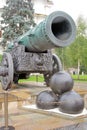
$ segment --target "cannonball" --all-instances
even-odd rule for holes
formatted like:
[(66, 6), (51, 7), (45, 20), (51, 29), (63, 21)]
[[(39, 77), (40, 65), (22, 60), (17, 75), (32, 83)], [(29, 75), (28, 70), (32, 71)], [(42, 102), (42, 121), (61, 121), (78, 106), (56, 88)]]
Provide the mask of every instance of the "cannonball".
[(58, 98), (59, 97), (55, 95), (52, 91), (48, 90), (44, 91), (43, 91), (38, 94), (36, 98), (36, 104), (38, 108), (43, 109), (52, 109), (56, 107), (57, 107)]
[(70, 74), (64, 71), (60, 71), (56, 73), (51, 77), (50, 84), (50, 86), (52, 90), (55, 94), (61, 94), (70, 90), (73, 88), (73, 84), (74, 84), (73, 80)]
[(79, 94), (72, 90), (72, 91), (67, 92), (63, 94), (62, 95), (59, 100), (60, 105), (59, 106), (59, 110), (62, 112), (70, 114), (76, 114), (81, 113), (84, 107), (84, 100), (83, 99)]

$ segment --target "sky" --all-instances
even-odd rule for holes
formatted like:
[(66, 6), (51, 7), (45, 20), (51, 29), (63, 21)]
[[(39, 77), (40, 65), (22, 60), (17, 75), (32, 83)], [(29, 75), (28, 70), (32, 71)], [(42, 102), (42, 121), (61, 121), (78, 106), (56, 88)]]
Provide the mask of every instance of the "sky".
[[(79, 16), (82, 15), (86, 20), (87, 18), (87, 0), (52, 0), (54, 4), (54, 6), (52, 8), (53, 11), (58, 10), (65, 11), (67, 13), (76, 21)], [(0, 7), (3, 7), (4, 3), (5, 5), (5, 0), (1, 0), (0, 3)]]
[(79, 16), (82, 15), (84, 19), (87, 19), (87, 0), (53, 0), (54, 5), (53, 8), (54, 11), (57, 10), (65, 11), (67, 13), (76, 21)]

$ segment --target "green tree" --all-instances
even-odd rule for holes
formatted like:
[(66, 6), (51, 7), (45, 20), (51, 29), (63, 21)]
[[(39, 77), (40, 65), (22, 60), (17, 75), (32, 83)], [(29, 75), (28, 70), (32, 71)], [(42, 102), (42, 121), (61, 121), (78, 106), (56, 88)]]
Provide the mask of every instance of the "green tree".
[(76, 39), (73, 45), (74, 49), (73, 49), (75, 57), (74, 55), (73, 60), (75, 59), (76, 61), (76, 63), (78, 67), (78, 77), (79, 79), (80, 67), (83, 66), (84, 66), (87, 60), (87, 57), (85, 56), (87, 52), (86, 49), (87, 51), (87, 40), (86, 36), (87, 38), (86, 34), (87, 26), (86, 22), (82, 16), (79, 16), (77, 20), (77, 34)]
[(28, 30), (34, 26), (35, 26), (34, 17), (34, 11), (33, 6), (31, 2), (31, 0), (7, 0), (6, 2), (6, 6), (4, 6), (4, 10), (2, 14), (2, 16), (3, 20), (1, 22), (3, 26), (2, 28), (3, 32), (3, 41), (0, 43), (4, 46), (6, 46), (7, 41), (11, 41), (13, 40)]
[[(63, 69), (66, 69), (68, 67), (68, 57), (69, 57), (68, 53), (67, 52), (68, 52), (68, 47), (67, 48), (59, 48), (59, 49), (58, 48), (55, 49), (55, 52), (57, 55), (59, 57), (62, 63)], [(66, 51), (67, 51), (67, 52)], [(70, 65), (70, 64), (69, 65)]]
[(83, 67), (86, 73), (87, 69), (86, 71), (87, 65), (87, 54), (86, 56), (87, 50), (87, 37), (86, 32), (87, 34), (86, 30), (87, 32), (87, 25), (85, 19), (81, 16), (79, 16), (77, 20), (77, 25), (76, 23), (77, 31), (76, 38), (74, 42), (75, 43), (73, 43), (69, 46), (65, 48), (55, 49), (56, 54), (59, 56), (65, 69), (72, 67), (77, 68), (78, 68), (78, 75), (80, 71), (79, 71), (81, 67), (83, 70)]
[(80, 15), (77, 20), (77, 37), (82, 36), (86, 36), (86, 32), (87, 26), (86, 22), (82, 15)]
[(73, 67), (73, 63), (74, 65), (72, 56), (70, 46), (67, 47), (63, 48), (55, 49), (55, 53), (57, 54), (60, 59), (62, 63), (63, 69), (67, 69), (71, 67)]
[(70, 54), (72, 61), (72, 65), (73, 67), (78, 68), (78, 78), (79, 80), (79, 75), (81, 71), (84, 71), (86, 74), (87, 69), (86, 71), (87, 65), (87, 54), (86, 56), (87, 50), (87, 37), (86, 33), (87, 29), (87, 25), (85, 19), (81, 16), (79, 16), (77, 20), (77, 33), (75, 42), (71, 45), (70, 44), (69, 50), (70, 48)]

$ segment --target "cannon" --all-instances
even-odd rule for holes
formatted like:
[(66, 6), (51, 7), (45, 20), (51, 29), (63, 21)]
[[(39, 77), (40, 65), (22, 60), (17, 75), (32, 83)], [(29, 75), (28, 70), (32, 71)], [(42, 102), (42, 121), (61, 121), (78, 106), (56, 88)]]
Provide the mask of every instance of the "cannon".
[(74, 22), (72, 18), (67, 13), (60, 11), (55, 11), (46, 17), (45, 20), (44, 20), (33, 28), (32, 28), (24, 34), (16, 39), (15, 39), (13, 43), (10, 44), (4, 53), (3, 56), (0, 68), (1, 81), (3, 90), (7, 90), (11, 88), (11, 86), (12, 82), (17, 83), (18, 83), (18, 80), (22, 78), (26, 78), (32, 73), (40, 73), (44, 75), (44, 78), (47, 85), (49, 85), (49, 82), (52, 75), (57, 72), (61, 70), (62, 70), (62, 65), (60, 60), (59, 57), (54, 54), (52, 54), (52, 49), (54, 48), (58, 48), (65, 47), (69, 45), (74, 41), (76, 34), (76, 27)]

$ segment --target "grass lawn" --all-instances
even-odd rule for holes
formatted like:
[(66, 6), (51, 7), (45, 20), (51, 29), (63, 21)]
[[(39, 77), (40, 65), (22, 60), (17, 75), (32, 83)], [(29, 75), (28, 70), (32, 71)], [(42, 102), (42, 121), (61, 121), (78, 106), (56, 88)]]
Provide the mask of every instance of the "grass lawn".
[(76, 81), (83, 81), (87, 82), (87, 75), (79, 75), (79, 77), (78, 79), (78, 75), (72, 75), (72, 78)]
[(23, 82), (32, 81), (35, 82), (33, 81), (40, 82), (44, 82), (44, 80), (43, 75), (29, 75), (31, 76), (27, 79), (20, 79), (19, 81), (20, 83)]
[[(43, 75), (32, 75), (27, 79), (20, 79), (19, 82), (23, 82), (32, 81), (40, 82), (44, 82), (44, 78)], [(87, 82), (87, 75), (80, 75), (79, 77), (79, 81), (78, 79), (78, 75), (71, 75), (74, 80), (76, 81)]]

